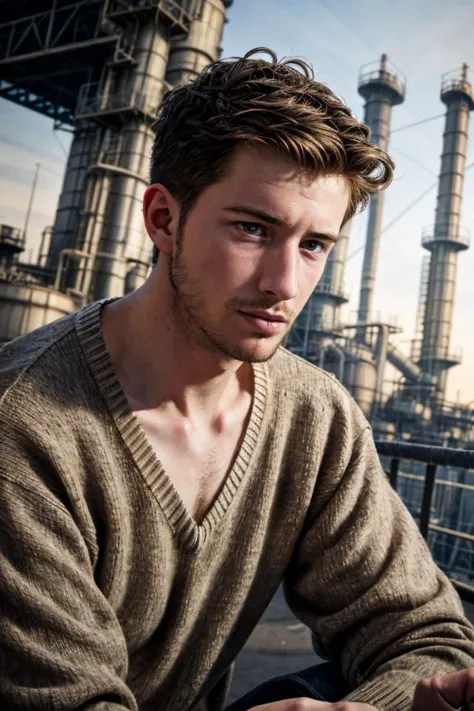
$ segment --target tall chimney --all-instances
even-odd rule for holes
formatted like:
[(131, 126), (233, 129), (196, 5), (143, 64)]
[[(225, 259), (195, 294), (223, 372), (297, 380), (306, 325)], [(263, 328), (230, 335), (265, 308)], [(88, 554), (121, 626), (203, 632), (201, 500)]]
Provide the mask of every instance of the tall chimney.
[(465, 63), (460, 71), (443, 75), (440, 98), (447, 107), (435, 219), (435, 226), (423, 229), (422, 246), (431, 253), (424, 315), (420, 367), (438, 379), (437, 392), (442, 399), (445, 395), (448, 368), (460, 363), (460, 357), (450, 352), (450, 342), (455, 292), (458, 252), (469, 248), (469, 239), (466, 231), (461, 228), (460, 218), (469, 124), (469, 112), (474, 109), (474, 94), (472, 86), (468, 79), (468, 68)]
[[(382, 149), (387, 150), (389, 139), (392, 106), (403, 103), (405, 94), (405, 83), (388, 64), (387, 56), (383, 54), (378, 68), (374, 70), (372, 65), (367, 65), (360, 70), (358, 92), (366, 101), (365, 106), (364, 121), (371, 130), (371, 141)], [(364, 323), (371, 320), (372, 315), (376, 274), (383, 209), (384, 193), (379, 193), (371, 197), (370, 203), (360, 293), (358, 315), (358, 321)]]

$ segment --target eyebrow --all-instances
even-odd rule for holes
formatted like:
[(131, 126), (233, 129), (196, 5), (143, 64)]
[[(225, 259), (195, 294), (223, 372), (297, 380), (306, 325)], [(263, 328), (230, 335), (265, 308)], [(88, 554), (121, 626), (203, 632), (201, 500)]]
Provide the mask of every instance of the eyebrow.
[[(223, 208), (226, 211), (243, 213), (267, 223), (280, 226), (287, 226), (287, 223), (283, 219), (264, 210), (245, 205), (234, 205)], [(331, 233), (311, 232), (309, 238), (310, 239), (323, 239), (332, 242), (337, 242), (339, 236)]]

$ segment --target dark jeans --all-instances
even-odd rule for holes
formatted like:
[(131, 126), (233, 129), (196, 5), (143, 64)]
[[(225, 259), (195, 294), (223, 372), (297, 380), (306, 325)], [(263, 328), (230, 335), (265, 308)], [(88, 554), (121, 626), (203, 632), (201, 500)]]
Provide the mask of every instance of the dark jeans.
[(341, 700), (350, 690), (336, 665), (329, 663), (324, 663), (296, 672), (273, 678), (263, 683), (227, 707), (225, 711), (246, 711), (256, 706), (287, 699), (306, 697), (315, 700), (334, 702)]

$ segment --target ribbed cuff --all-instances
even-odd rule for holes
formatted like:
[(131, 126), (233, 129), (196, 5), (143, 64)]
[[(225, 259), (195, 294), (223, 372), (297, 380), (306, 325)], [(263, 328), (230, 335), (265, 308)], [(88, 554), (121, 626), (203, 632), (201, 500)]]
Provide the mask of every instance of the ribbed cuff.
[(372, 705), (379, 711), (410, 711), (412, 704), (412, 699), (403, 688), (390, 682), (382, 677), (365, 683), (353, 691), (343, 699), (346, 701), (354, 701), (363, 702)]

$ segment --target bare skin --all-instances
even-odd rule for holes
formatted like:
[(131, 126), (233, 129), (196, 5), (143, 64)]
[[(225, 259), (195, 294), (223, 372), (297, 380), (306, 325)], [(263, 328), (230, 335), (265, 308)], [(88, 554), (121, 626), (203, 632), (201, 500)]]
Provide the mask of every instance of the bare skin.
[(424, 711), (428, 709), (432, 711), (456, 711), (462, 707), (462, 711), (474, 711), (474, 667), (462, 671), (437, 677), (421, 680), (418, 684), (415, 692), (412, 711)]
[(331, 703), (312, 700), (308, 698), (297, 698), (253, 707), (252, 711), (378, 711), (372, 706), (364, 703), (354, 702), (341, 702)]
[[(350, 188), (343, 176), (302, 177), (288, 162), (265, 149), (241, 148), (233, 155), (225, 178), (205, 190), (192, 208), (180, 233), (178, 204), (163, 185), (153, 185), (145, 192), (144, 214), (147, 231), (160, 253), (158, 264), (142, 288), (102, 309), (102, 325), (105, 341), (120, 382), (131, 407), (190, 515), (200, 524), (219, 491), (240, 446), (251, 410), (253, 390), (253, 363), (271, 358), (319, 281), (349, 204)], [(285, 319), (276, 324), (273, 318)]]
[[(459, 672), (421, 680), (417, 685), (414, 696), (412, 711), (467, 711), (474, 711), (474, 667)], [(253, 707), (252, 711), (374, 711), (374, 707), (363, 703), (347, 702), (330, 703), (320, 702), (305, 698), (277, 702)]]

